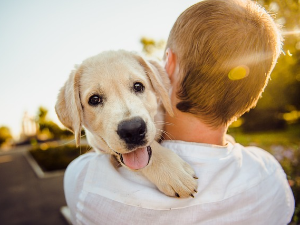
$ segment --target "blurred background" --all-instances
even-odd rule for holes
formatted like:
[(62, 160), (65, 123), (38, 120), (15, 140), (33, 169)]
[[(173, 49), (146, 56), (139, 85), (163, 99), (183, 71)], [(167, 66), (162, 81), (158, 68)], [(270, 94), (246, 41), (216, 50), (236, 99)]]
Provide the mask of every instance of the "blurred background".
[[(61, 126), (55, 114), (54, 107), (59, 90), (66, 80), (75, 64), (79, 64), (86, 58), (103, 51), (123, 49), (138, 52), (150, 57), (161, 59), (166, 41), (173, 24), (182, 11), (200, 0), (154, 0), (150, 1), (140, 0), (112, 0), (108, 1), (100, 0), (62, 0), (43, 1), (33, 0), (20, 1), (16, 0), (0, 0), (0, 7), (0, 159), (0, 224), (68, 224), (63, 217), (65, 201), (63, 194), (63, 173), (67, 165), (75, 158), (89, 150), (83, 137), (82, 147), (75, 149), (72, 134)], [(283, 52), (272, 74), (271, 79), (256, 108), (247, 113), (230, 127), (229, 132), (242, 145), (254, 145), (265, 149), (275, 156), (284, 168), (296, 200), (296, 208), (292, 224), (300, 224), (300, 0), (257, 0), (262, 5), (275, 16), (276, 22), (282, 26), (284, 37)]]

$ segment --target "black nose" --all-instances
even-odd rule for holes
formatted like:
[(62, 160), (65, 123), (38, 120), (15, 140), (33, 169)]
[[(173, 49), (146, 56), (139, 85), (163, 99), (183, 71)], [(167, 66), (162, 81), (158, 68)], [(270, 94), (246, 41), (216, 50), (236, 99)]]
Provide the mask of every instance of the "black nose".
[(146, 132), (146, 125), (143, 119), (139, 117), (136, 117), (130, 120), (124, 121), (122, 121), (118, 126), (117, 133), (121, 139), (123, 139), (126, 143), (128, 145), (140, 145), (144, 144), (145, 140), (144, 140)]

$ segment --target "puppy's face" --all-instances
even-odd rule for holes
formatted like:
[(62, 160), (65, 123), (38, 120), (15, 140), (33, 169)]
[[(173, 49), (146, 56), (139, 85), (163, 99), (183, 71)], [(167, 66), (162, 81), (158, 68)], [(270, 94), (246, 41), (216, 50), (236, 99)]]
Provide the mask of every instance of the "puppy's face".
[(157, 112), (157, 99), (155, 92), (143, 66), (140, 65), (138, 61), (131, 57), (121, 58), (114, 55), (99, 55), (95, 57), (87, 60), (81, 65), (81, 73), (79, 89), (82, 108), (83, 119), (82, 123), (88, 132), (87, 133), (90, 142), (98, 146), (111, 153), (119, 153), (124, 154), (148, 146), (154, 139), (156, 132), (156, 128), (154, 122), (154, 117)]
[(172, 109), (167, 90), (169, 86), (168, 76), (161, 67), (155, 62), (151, 61), (147, 62), (141, 57), (133, 53), (122, 51), (110, 51), (97, 55), (86, 60), (75, 70), (71, 73), (69, 78), (59, 93), (56, 105), (56, 112), (61, 122), (69, 129), (74, 132), (77, 145), (79, 145), (81, 128), (84, 126), (89, 144), (96, 150), (103, 151), (115, 155), (122, 164), (132, 169), (139, 169), (144, 167), (148, 164), (151, 157), (151, 152), (150, 143), (154, 140), (157, 133), (154, 118), (157, 113), (158, 101), (161, 101), (168, 113), (172, 115)]

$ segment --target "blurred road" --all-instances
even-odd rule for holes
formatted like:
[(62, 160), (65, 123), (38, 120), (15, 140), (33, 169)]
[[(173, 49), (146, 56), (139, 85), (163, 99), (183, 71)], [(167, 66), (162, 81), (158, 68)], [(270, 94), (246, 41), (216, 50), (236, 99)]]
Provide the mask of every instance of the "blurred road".
[(57, 177), (40, 179), (36, 175), (23, 154), (27, 151), (24, 149), (20, 148), (11, 150), (5, 153), (0, 153), (0, 224), (3, 225), (54, 225), (65, 225), (67, 224), (60, 212), (60, 207), (66, 205), (63, 190), (63, 175)]

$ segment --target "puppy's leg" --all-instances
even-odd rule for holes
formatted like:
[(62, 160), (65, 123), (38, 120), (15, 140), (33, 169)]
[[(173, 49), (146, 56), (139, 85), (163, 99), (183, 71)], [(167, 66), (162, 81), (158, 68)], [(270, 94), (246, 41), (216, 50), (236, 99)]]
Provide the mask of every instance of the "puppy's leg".
[(147, 178), (157, 186), (160, 191), (169, 196), (176, 197), (193, 197), (197, 189), (197, 184), (196, 177), (194, 171), (189, 164), (184, 161), (176, 154), (170, 150), (163, 147), (155, 141), (151, 144), (152, 152), (152, 158), (149, 164), (144, 168), (141, 171)]

